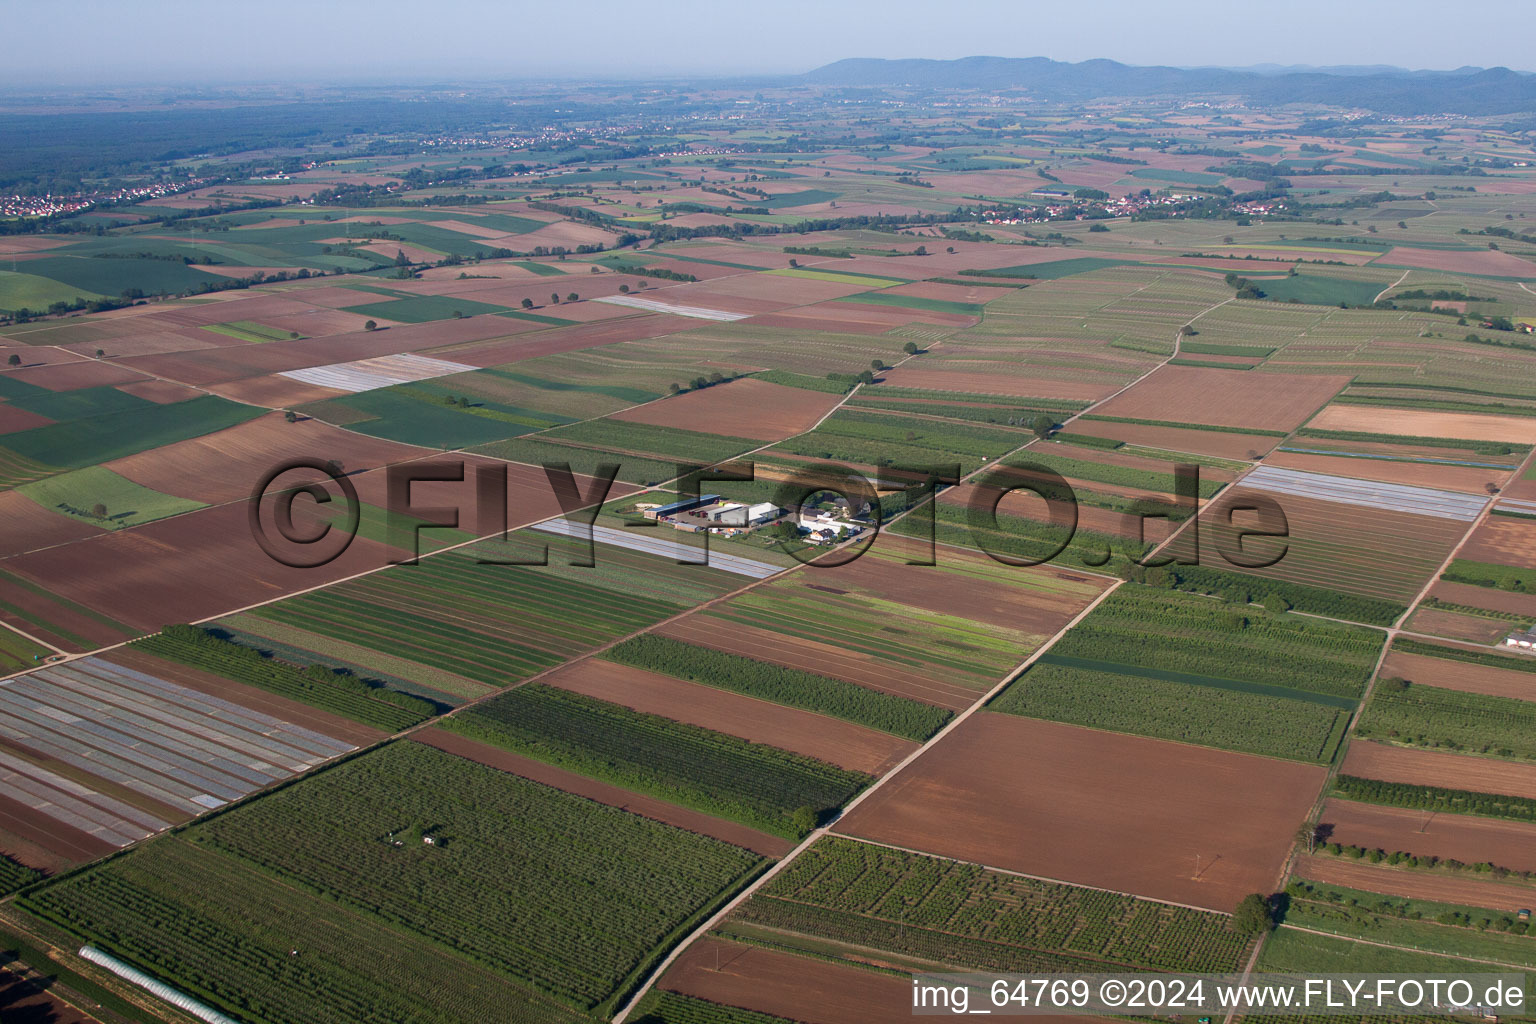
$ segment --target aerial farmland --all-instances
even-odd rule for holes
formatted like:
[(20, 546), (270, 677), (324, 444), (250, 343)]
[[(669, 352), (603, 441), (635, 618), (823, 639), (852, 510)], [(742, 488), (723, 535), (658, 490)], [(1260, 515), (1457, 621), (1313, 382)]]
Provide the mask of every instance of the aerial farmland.
[(1536, 80), (1521, 71), (1406, 71), (1101, 67), (977, 57), (960, 62), (852, 60), (749, 80), (549, 76), (500, 83), (173, 88), (131, 73), (121, 87), (0, 86), (0, 851), (0, 1020), (103, 1024), (597, 1024), (859, 1024), (908, 1018), (918, 975), (1519, 972), (1536, 963)]

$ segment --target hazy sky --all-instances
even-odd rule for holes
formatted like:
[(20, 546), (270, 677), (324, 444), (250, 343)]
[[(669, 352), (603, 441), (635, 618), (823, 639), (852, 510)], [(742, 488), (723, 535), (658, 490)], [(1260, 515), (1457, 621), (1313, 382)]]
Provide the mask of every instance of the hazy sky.
[(574, 0), (527, 3), (510, 0), (259, 0), (247, 3), (170, 0), (0, 0), (0, 24), (8, 41), (0, 76), (7, 84), (120, 83), (421, 78), (625, 77), (802, 72), (843, 57), (1043, 56), (1073, 61), (1101, 56), (1136, 64), (1391, 64), (1421, 69), (1500, 65), (1531, 71), (1535, 17), (1530, 0), (1291, 0), (1284, 2), (1148, 2), (1127, 0), (947, 0), (852, 2), (801, 0), (662, 0)]

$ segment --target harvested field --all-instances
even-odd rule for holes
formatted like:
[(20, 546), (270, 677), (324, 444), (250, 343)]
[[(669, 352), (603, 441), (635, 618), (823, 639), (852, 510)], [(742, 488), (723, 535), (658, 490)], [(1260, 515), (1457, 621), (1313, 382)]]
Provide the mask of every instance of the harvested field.
[(1351, 845), (1458, 860), (1468, 864), (1486, 862), (1516, 870), (1536, 870), (1536, 825), (1511, 821), (1393, 807), (1329, 798), (1323, 808), (1319, 823), (1333, 826), (1331, 841)]
[(174, 382), (155, 380), (143, 380), (119, 385), (118, 390), (158, 404), (170, 404), (195, 398), (200, 394), (197, 390)]
[(657, 628), (659, 634), (714, 649), (834, 677), (854, 684), (955, 710), (966, 708), (977, 698), (975, 690), (934, 678), (931, 674), (916, 670), (900, 671), (868, 655), (835, 646), (737, 623), (720, 622), (697, 615), (690, 615)]
[[(1224, 911), (1249, 892), (1274, 890), (1296, 829), (1326, 777), (1327, 769), (982, 711), (924, 754), (919, 760), (843, 818), (836, 830), (850, 835), (1020, 872)], [(1195, 877), (1195, 855), (1202, 863)]]
[(283, 374), (262, 376), (222, 382), (207, 387), (210, 392), (231, 400), (273, 409), (290, 408), (334, 398), (347, 393), (339, 390), (301, 382)]
[(1457, 905), (1511, 910), (1525, 909), (1536, 899), (1536, 889), (1513, 883), (1502, 883), (1461, 875), (1418, 871), (1381, 866), (1325, 855), (1298, 858), (1294, 873), (1299, 877), (1317, 882), (1410, 899), (1420, 899)]
[(1183, 421), (1205, 425), (1268, 430), (1294, 430), (1350, 382), (1350, 377), (1313, 374), (1280, 374), (1181, 366), (1164, 366), (1124, 393), (1094, 410), (1096, 414), (1123, 418)]
[(805, 1024), (864, 1024), (868, 1022), (904, 1020), (911, 1015), (912, 985), (907, 976), (881, 973), (714, 938), (704, 938), (691, 945), (672, 965), (657, 985), (662, 989), (725, 1005), (755, 1010)]
[(1354, 431), (1415, 437), (1453, 438), (1482, 441), (1536, 444), (1536, 418), (1528, 417), (1428, 410), (1386, 408), (1378, 406), (1340, 404), (1329, 406), (1307, 424), (1309, 428), (1342, 431)]
[(879, 775), (916, 749), (918, 744), (845, 721), (599, 659), (586, 659), (555, 671), (541, 681), (546, 684), (649, 713), (798, 753), (845, 768)]
[(1512, 624), (1479, 616), (1421, 606), (1404, 625), (1407, 629), (1434, 636), (1480, 644), (1494, 644), (1513, 628)]
[(1427, 596), (1446, 602), (1480, 608), (1511, 613), (1519, 617), (1536, 620), (1536, 595), (1452, 582), (1442, 580), (1435, 583)]
[(1039, 379), (1023, 374), (1011, 377), (979, 372), (899, 367), (881, 374), (882, 382), (893, 387), (1001, 395), (1009, 397), (1025, 397), (1078, 400), (1098, 400), (1114, 392), (1119, 385), (1111, 382), (1099, 384), (1080, 381)]
[(1435, 657), (1404, 652), (1393, 647), (1382, 666), (1382, 677), (1400, 677), (1419, 684), (1472, 693), (1526, 700), (1536, 700), (1536, 673), (1520, 671), (1516, 668), (1504, 669)]
[(736, 845), (768, 857), (782, 857), (794, 847), (790, 841), (728, 821), (583, 776), (436, 728), (429, 728), (413, 734), (413, 740), (499, 770), (508, 772), (550, 787), (647, 818)]
[(1345, 774), (1359, 777), (1469, 791), (1510, 795), (1536, 799), (1536, 765), (1430, 750), (1401, 747), (1357, 738), (1351, 745), (1341, 770)]
[(748, 377), (654, 402), (615, 414), (609, 418), (616, 421), (688, 428), (706, 425), (710, 433), (768, 441), (777, 441), (810, 429), (839, 403), (839, 395), (788, 387)]

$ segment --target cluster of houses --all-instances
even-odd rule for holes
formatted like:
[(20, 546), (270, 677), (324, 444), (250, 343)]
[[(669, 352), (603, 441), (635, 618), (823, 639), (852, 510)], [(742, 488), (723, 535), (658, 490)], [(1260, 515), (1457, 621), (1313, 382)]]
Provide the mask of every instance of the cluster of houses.
[(1055, 188), (1042, 188), (1030, 193), (1033, 198), (1047, 200), (1045, 205), (1035, 207), (1026, 213), (1016, 210), (986, 210), (982, 218), (984, 223), (994, 225), (1010, 225), (1042, 223), (1074, 216), (1078, 219), (1086, 219), (1089, 212), (1102, 212), (1111, 217), (1124, 217), (1147, 208), (1176, 205), (1207, 197), (1175, 193), (1144, 195), (1137, 193), (1106, 200), (1076, 200), (1073, 191)]
[[(749, 504), (724, 500), (719, 494), (705, 494), (664, 504), (637, 504), (644, 518), (665, 523), (682, 532), (712, 531), (721, 536), (732, 537), (783, 521), (789, 516), (786, 510), (770, 502)], [(815, 544), (829, 544), (862, 534), (864, 525), (828, 511), (812, 512), (803, 510), (793, 522), (805, 541)]]
[(75, 213), (103, 204), (130, 203), (148, 199), (161, 198), (203, 186), (213, 179), (192, 177), (178, 182), (163, 182), (119, 188), (107, 191), (59, 196), (52, 195), (34, 196), (16, 194), (0, 196), (0, 216), (41, 217)]
[(1513, 649), (1522, 653), (1536, 654), (1536, 626), (1526, 630), (1512, 633), (1506, 636), (1503, 642), (1504, 647)]

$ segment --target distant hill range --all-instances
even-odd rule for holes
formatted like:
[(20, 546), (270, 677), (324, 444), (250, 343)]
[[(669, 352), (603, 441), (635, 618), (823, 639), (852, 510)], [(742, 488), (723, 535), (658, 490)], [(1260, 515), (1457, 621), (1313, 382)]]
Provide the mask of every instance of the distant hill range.
[(1237, 97), (1264, 106), (1298, 103), (1356, 108), (1396, 115), (1448, 113), (1478, 115), (1536, 112), (1536, 75), (1499, 68), (1464, 68), (1453, 71), (1414, 71), (1382, 67), (1296, 68), (1269, 66), (1244, 69), (1132, 66), (1105, 59), (1069, 63), (1043, 58), (977, 57), (952, 60), (855, 58), (838, 61), (797, 77), (804, 84), (853, 87), (907, 86), (937, 90), (1025, 91), (1042, 100), (1068, 102), (1107, 98), (1196, 98)]

